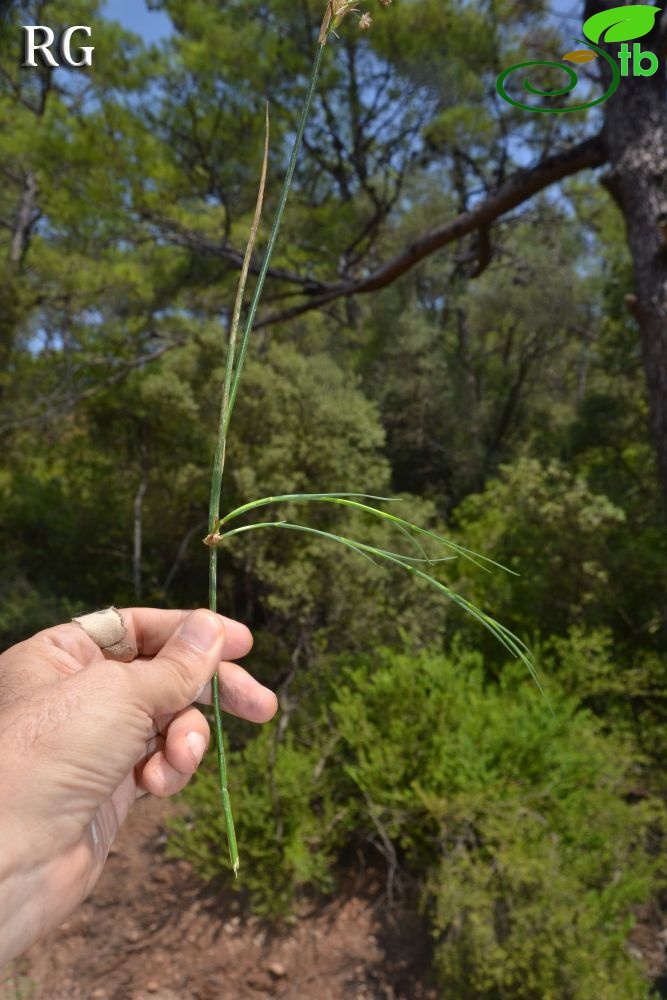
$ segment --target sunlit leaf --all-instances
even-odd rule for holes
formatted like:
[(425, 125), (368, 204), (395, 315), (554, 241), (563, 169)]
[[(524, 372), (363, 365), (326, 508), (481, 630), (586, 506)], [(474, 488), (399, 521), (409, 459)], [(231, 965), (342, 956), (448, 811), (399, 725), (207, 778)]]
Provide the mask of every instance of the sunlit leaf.
[(597, 54), (591, 50), (586, 49), (582, 50), (575, 50), (567, 53), (561, 57), (563, 61), (568, 61), (576, 63), (585, 63), (593, 60), (597, 58)]

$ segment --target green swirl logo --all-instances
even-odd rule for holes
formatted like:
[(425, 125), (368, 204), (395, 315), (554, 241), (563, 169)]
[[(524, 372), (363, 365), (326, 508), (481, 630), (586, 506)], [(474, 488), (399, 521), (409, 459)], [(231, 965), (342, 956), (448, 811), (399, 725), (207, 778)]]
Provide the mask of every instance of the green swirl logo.
[[(559, 108), (539, 107), (522, 103), (513, 99), (505, 90), (505, 82), (510, 74), (518, 70), (539, 66), (553, 67), (565, 72), (568, 76), (569, 82), (566, 86), (559, 89), (543, 91), (533, 87), (527, 77), (523, 81), (524, 88), (528, 93), (541, 98), (551, 98), (560, 96), (571, 92), (578, 83), (578, 77), (575, 71), (570, 67), (554, 61), (530, 61), (517, 64), (505, 70), (499, 75), (496, 85), (499, 95), (508, 103), (523, 110), (540, 113), (566, 113), (585, 110), (593, 107), (608, 99), (616, 90), (620, 82), (621, 74), (619, 66), (613, 58), (606, 53), (603, 49), (579, 39), (574, 40), (583, 44), (587, 44), (597, 53), (606, 59), (612, 69), (612, 80), (608, 89), (602, 96), (583, 104)], [(569, 53), (570, 58), (580, 53)]]
[[(661, 8), (645, 5), (630, 5), (600, 12), (586, 20), (582, 28), (587, 40), (574, 39), (588, 48), (566, 53), (562, 58), (563, 62), (547, 61), (528, 61), (517, 64), (503, 71), (497, 78), (496, 89), (501, 98), (513, 106), (530, 112), (560, 114), (586, 110), (599, 104), (611, 97), (618, 87), (622, 76), (649, 76), (656, 72), (659, 64), (656, 54), (649, 50), (643, 51), (636, 41), (631, 50), (627, 42), (644, 36), (653, 29), (656, 17)], [(577, 73), (569, 66), (563, 65), (564, 61), (578, 63), (591, 62), (599, 56), (606, 60), (611, 69), (612, 77), (611, 82), (605, 94), (581, 104), (557, 108), (527, 104), (513, 98), (507, 93), (506, 82), (512, 73), (535, 67), (550, 67), (565, 72), (569, 82), (562, 88), (550, 90), (540, 90), (534, 87), (526, 76), (523, 81), (524, 91), (538, 98), (554, 98), (570, 93), (578, 83)], [(607, 43), (622, 42), (617, 61), (603, 49), (596, 45), (601, 39)]]

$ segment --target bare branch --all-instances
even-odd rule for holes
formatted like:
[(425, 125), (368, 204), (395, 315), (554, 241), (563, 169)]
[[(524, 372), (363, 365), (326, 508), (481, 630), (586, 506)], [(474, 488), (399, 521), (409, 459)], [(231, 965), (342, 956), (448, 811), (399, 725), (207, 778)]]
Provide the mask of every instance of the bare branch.
[(182, 539), (177, 553), (173, 563), (161, 587), (163, 601), (166, 600), (167, 593), (186, 555), (190, 544), (193, 538), (199, 537), (201, 533), (206, 531), (208, 524), (208, 519), (205, 519), (193, 525)]
[(141, 355), (131, 360), (122, 362), (121, 367), (108, 377), (87, 387), (74, 395), (67, 389), (60, 387), (45, 399), (41, 400), (41, 407), (39, 411), (20, 419), (8, 419), (0, 422), (0, 435), (16, 429), (50, 423), (74, 409), (79, 403), (96, 395), (100, 392), (122, 382), (132, 370), (142, 367), (155, 361), (167, 352), (182, 346), (184, 342), (179, 340), (163, 345), (151, 353)]
[(549, 186), (584, 169), (602, 166), (608, 158), (604, 137), (601, 133), (570, 148), (547, 157), (534, 167), (519, 172), (510, 178), (493, 194), (481, 201), (473, 208), (460, 214), (454, 219), (416, 239), (399, 254), (364, 278), (330, 285), (324, 292), (313, 291), (308, 301), (277, 314), (269, 315), (254, 325), (258, 328), (293, 318), (313, 309), (319, 308), (339, 298), (372, 292), (388, 286), (429, 255), (476, 230), (482, 229)]
[(35, 211), (35, 202), (38, 188), (36, 174), (30, 170), (25, 177), (15, 225), (14, 224), (10, 250), (10, 260), (13, 265), (18, 266), (24, 257), (29, 245), (31, 231), (39, 217), (39, 213)]
[[(214, 241), (195, 231), (187, 228), (171, 220), (162, 219), (146, 214), (145, 218), (159, 229), (161, 234), (173, 244), (203, 254), (225, 260), (240, 270), (243, 262), (243, 253), (225, 243)], [(307, 278), (283, 268), (270, 268), (267, 275), (273, 279), (299, 285), (305, 294), (322, 291), (329, 286), (311, 278)], [(249, 270), (251, 274), (257, 274), (259, 270), (259, 263), (251, 262)]]

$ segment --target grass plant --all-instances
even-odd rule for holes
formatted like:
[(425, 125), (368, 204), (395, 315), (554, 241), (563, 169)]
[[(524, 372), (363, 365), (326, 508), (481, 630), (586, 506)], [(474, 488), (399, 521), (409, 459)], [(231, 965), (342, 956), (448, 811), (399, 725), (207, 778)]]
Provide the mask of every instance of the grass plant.
[[(371, 25), (371, 15), (357, 11), (353, 0), (329, 0), (320, 31), (311, 75), (278, 203), (240, 339), (238, 335), (247, 275), (261, 215), (267, 174), (269, 132), (267, 108), (265, 148), (255, 212), (240, 276), (228, 341), (225, 375), (220, 412), (219, 430), (213, 469), (209, 511), (209, 531), (204, 541), (209, 547), (209, 608), (217, 611), (217, 571), (219, 546), (235, 536), (250, 531), (268, 528), (297, 531), (314, 535), (342, 545), (374, 563), (398, 567), (442, 593), (487, 628), (508, 651), (524, 663), (540, 689), (544, 693), (528, 649), (520, 639), (485, 612), (454, 591), (435, 575), (435, 568), (452, 558), (465, 558), (483, 569), (506, 568), (447, 539), (368, 502), (380, 503), (393, 502), (386, 498), (350, 493), (318, 493), (288, 494), (253, 500), (220, 517), (221, 493), (229, 427), (253, 325), (286, 204), (315, 91), (326, 44), (348, 13), (357, 13), (362, 31)], [(376, 547), (354, 539), (299, 523), (276, 519), (228, 527), (231, 522), (260, 508), (287, 502), (337, 504), (391, 524), (418, 554), (410, 555)], [(227, 779), (218, 678), (214, 677), (212, 687), (219, 781), (231, 862), (234, 872), (238, 874), (239, 856)], [(435, 544), (448, 554), (430, 557), (421, 542)], [(387, 7), (392, 0), (380, 0), (381, 5)]]

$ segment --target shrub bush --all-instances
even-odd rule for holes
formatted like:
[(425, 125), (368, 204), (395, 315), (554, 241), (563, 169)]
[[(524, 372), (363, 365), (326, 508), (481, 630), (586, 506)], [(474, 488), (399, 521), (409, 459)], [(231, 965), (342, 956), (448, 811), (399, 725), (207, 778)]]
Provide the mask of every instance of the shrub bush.
[[(504, 670), (501, 684), (488, 684), (480, 654), (462, 651), (418, 657), (383, 649), (353, 665), (331, 662), (326, 683), (232, 757), (231, 771), (242, 861), (240, 884), (249, 889), (256, 909), (267, 915), (284, 914), (303, 890), (331, 890), (336, 861), (344, 847), (380, 848), (417, 889), (435, 941), (435, 960), (446, 997), (617, 1000), (648, 995), (641, 968), (624, 948), (634, 904), (646, 899), (655, 867), (646, 842), (660, 807), (649, 799), (632, 805), (626, 795), (634, 763), (631, 746), (600, 732), (597, 720), (569, 695), (554, 696), (555, 719), (532, 684), (513, 665)], [(178, 822), (170, 843), (172, 852), (188, 857), (209, 878), (227, 867), (215, 778), (203, 774), (186, 796), (191, 814)]]

